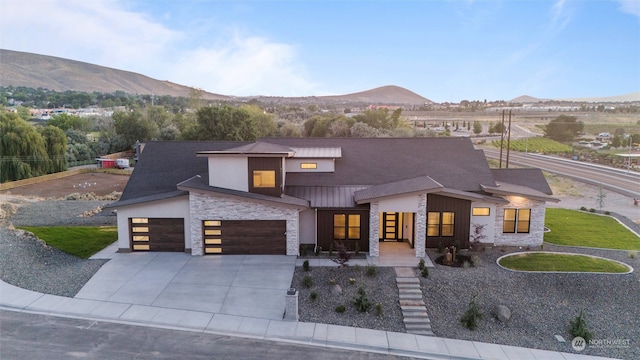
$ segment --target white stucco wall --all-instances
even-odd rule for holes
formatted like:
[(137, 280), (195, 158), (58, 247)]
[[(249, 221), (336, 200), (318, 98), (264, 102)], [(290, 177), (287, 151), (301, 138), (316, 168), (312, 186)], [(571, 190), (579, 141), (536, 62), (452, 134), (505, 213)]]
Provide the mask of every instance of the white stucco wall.
[(132, 205), (117, 208), (116, 214), (117, 218), (118, 236), (118, 248), (123, 250), (130, 249), (129, 228), (129, 218), (139, 217), (144, 218), (185, 218), (184, 226), (185, 232), (185, 249), (191, 248), (191, 233), (189, 229), (190, 222), (189, 219), (189, 199), (187, 194), (179, 197)]
[(249, 187), (248, 168), (248, 161), (247, 157), (235, 156), (210, 156), (208, 159), (209, 185), (212, 186), (248, 192)]
[(419, 195), (414, 193), (415, 194), (407, 194), (394, 196), (390, 197), (386, 197), (378, 199), (379, 207), (379, 212), (417, 212), (419, 205)]
[[(473, 202), (471, 206), (472, 208), (471, 216), (470, 221), (470, 235), (473, 235), (474, 231), (474, 224), (485, 225), (483, 233), (486, 237), (480, 241), (482, 243), (493, 244), (495, 240), (496, 209), (496, 205), (491, 203)], [(489, 208), (490, 212), (489, 216), (473, 216), (473, 207)], [(470, 238), (470, 242), (474, 240), (472, 236)]]
[[(286, 171), (292, 173), (299, 172), (334, 172), (335, 170), (334, 159), (315, 159), (293, 158), (289, 158), (285, 160)], [(317, 169), (301, 169), (299, 165), (303, 163), (317, 163)]]
[(299, 213), (303, 208), (255, 200), (223, 195), (204, 194), (191, 192), (189, 198), (191, 242), (192, 255), (203, 255), (202, 220), (286, 220), (286, 255), (299, 255)]
[[(509, 196), (505, 198), (511, 203), (496, 206), (495, 229), (495, 246), (539, 246), (543, 243), (545, 211), (546, 207), (545, 202), (523, 198), (516, 196)], [(504, 208), (531, 209), (531, 216), (529, 233), (503, 233)]]

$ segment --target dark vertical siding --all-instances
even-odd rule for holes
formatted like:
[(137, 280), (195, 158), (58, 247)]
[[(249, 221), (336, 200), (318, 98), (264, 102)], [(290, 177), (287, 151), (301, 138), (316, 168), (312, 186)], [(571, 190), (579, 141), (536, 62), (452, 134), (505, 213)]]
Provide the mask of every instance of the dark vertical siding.
[(441, 237), (443, 236), (433, 237), (427, 236), (426, 247), (431, 248), (437, 248), (440, 242), (444, 246), (454, 245), (457, 241), (462, 248), (468, 248), (469, 244), (470, 213), (471, 209), (471, 201), (443, 196), (434, 194), (428, 194), (427, 199), (427, 212), (433, 211), (442, 212), (455, 212), (454, 227), (454, 237)]
[[(317, 217), (317, 236), (318, 246), (322, 247), (323, 251), (328, 251), (330, 244), (334, 244), (333, 231), (333, 218), (334, 214), (359, 214), (361, 223), (360, 226), (360, 240), (342, 240), (349, 250), (354, 250), (356, 241), (360, 251), (369, 251), (369, 210), (367, 209), (343, 208), (345, 209), (328, 209), (318, 210)], [(335, 250), (335, 245), (333, 247)]]
[[(253, 193), (257, 193), (265, 195), (278, 197), (282, 195), (283, 191), (282, 187), (283, 179), (282, 158), (258, 157), (248, 157), (248, 173), (249, 191)], [(276, 175), (276, 184), (275, 188), (253, 188), (253, 170), (274, 170)]]
[(147, 224), (136, 224), (136, 226), (142, 226), (150, 228), (148, 233), (132, 233), (131, 230), (134, 225), (131, 223), (131, 219), (129, 219), (129, 225), (131, 249), (133, 249), (133, 235), (148, 235), (149, 239), (148, 243), (149, 247), (149, 251), (164, 252), (184, 252), (185, 248), (184, 225), (184, 218), (149, 218)]

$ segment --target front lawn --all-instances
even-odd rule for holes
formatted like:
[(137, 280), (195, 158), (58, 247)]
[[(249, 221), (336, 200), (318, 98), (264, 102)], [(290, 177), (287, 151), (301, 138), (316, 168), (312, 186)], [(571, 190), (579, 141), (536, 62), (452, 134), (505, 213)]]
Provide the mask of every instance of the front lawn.
[(564, 245), (625, 250), (640, 250), (640, 238), (619, 223), (614, 219), (610, 217), (596, 215), (574, 210), (555, 208), (546, 208), (545, 226), (552, 231), (544, 234), (544, 241), (554, 244)]
[(50, 246), (55, 247), (63, 251), (81, 258), (86, 259), (103, 249), (117, 240), (117, 227), (113, 226), (54, 226), (52, 227), (21, 227), (21, 229), (34, 233), (40, 239), (44, 241)]
[(611, 273), (626, 273), (630, 270), (625, 266), (617, 262), (606, 259), (583, 255), (535, 252), (536, 253), (520, 253), (503, 257), (497, 262), (502, 266), (512, 270), (527, 271), (535, 271), (546, 272), (550, 271), (561, 272), (588, 272)]

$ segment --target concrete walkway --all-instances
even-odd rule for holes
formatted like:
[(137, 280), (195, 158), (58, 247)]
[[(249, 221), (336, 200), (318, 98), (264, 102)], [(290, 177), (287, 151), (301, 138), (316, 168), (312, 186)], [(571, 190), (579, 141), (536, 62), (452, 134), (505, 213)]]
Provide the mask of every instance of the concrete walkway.
[[(182, 254), (115, 254), (105, 251), (111, 258), (104, 273), (101, 269), (74, 298), (70, 298), (33, 292), (0, 281), (0, 309), (128, 324), (304, 344), (429, 359), (503, 359), (507, 360), (574, 359), (604, 359), (597, 357), (477, 342), (325, 324), (288, 321), (282, 320), (286, 288), (290, 285), (294, 264), (301, 262), (293, 257), (242, 256), (238, 257), (193, 257)], [(201, 289), (204, 293), (194, 300), (184, 295), (185, 288), (189, 295)], [(227, 289), (225, 299), (219, 299), (213, 291)], [(267, 268), (282, 271), (275, 277)], [(111, 270), (109, 264), (115, 265), (119, 271)]]

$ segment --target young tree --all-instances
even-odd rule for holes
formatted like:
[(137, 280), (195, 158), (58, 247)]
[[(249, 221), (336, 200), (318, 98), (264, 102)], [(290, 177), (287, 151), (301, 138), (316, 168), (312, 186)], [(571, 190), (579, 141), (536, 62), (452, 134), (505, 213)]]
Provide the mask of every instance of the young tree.
[(115, 132), (123, 138), (129, 148), (134, 145), (136, 140), (144, 142), (154, 139), (157, 133), (157, 125), (145, 118), (141, 112), (137, 110), (122, 112), (124, 111), (118, 111), (112, 115), (115, 125)]
[(0, 159), (0, 182), (19, 180), (46, 174), (50, 166), (49, 159), (43, 138), (32, 126), (15, 114), (0, 112), (0, 153), (2, 156)]
[(477, 121), (474, 121), (473, 126), (473, 131), (475, 135), (482, 133), (482, 129), (483, 130), (481, 122)]
[(42, 129), (40, 133), (44, 141), (44, 143), (49, 159), (50, 168), (48, 170), (49, 173), (54, 173), (64, 171), (67, 169), (67, 162), (66, 158), (67, 146), (67, 138), (65, 133), (59, 128), (49, 125)]
[(256, 135), (259, 137), (266, 137), (275, 136), (277, 132), (277, 125), (274, 119), (274, 115), (266, 112), (257, 105), (243, 105), (240, 109), (247, 111), (255, 125), (258, 134)]

